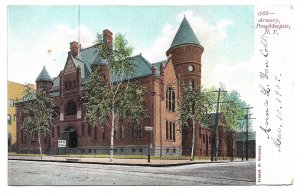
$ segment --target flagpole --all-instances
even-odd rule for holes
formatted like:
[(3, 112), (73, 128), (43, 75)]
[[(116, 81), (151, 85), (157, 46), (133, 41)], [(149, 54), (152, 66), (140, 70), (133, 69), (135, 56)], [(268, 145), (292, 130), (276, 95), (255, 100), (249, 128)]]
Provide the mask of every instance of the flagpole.
[(78, 46), (80, 43), (80, 5), (78, 5)]

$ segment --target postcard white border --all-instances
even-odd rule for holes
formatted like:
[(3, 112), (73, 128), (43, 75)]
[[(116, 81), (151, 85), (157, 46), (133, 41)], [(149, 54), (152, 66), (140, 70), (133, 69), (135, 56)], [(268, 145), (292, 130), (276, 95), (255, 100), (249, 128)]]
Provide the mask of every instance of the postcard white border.
[[(6, 130), (0, 130), (0, 139), (1, 145), (0, 152), (1, 156), (0, 163), (2, 171), (0, 181), (1, 190), (6, 193), (23, 193), (58, 192), (63, 193), (86, 192), (98, 192), (101, 190), (109, 193), (120, 192), (132, 192), (132, 188), (126, 187), (107, 187), (99, 189), (99, 187), (76, 187), (71, 189), (68, 187), (7, 187), (7, 150), (6, 137), (7, 135)], [(295, 18), (299, 18), (299, 7), (296, 1), (285, 1), (281, 0), (269, 1), (264, 0), (264, 1), (257, 0), (253, 1), (225, 1), (215, 0), (205, 1), (187, 0), (183, 2), (176, 0), (171, 2), (176, 5), (191, 4), (242, 4), (262, 4), (267, 5), (271, 3), (276, 4), (293, 4), (295, 7)], [(7, 93), (6, 87), (7, 81), (7, 56), (7, 31), (1, 30), (0, 41), (2, 44), (0, 55), (1, 68), (0, 85), (2, 89), (0, 96), (1, 107), (6, 107)], [(62, 0), (58, 1), (16, 0), (12, 0), (8, 1), (1, 1), (0, 18), (1, 18), (0, 29), (8, 29), (7, 28), (7, 4), (42, 4), (47, 5), (54, 4), (59, 5), (78, 4), (83, 2), (80, 1)], [(297, 184), (296, 186), (284, 187), (222, 187), (222, 193), (233, 193), (240, 192), (247, 193), (259, 191), (275, 193), (290, 193), (299, 192)], [(221, 187), (171, 187), (151, 187), (151, 191), (147, 188), (143, 187), (135, 187), (135, 192), (167, 192), (172, 192), (181, 193), (189, 191), (194, 192), (212, 192), (212, 190), (219, 192)], [(133, 5), (148, 4), (148, 2), (134, 1), (122, 1), (118, 0), (113, 2), (109, 2), (109, 4), (129, 4)], [(6, 119), (7, 112), (1, 108), (0, 117), (0, 126), (5, 129), (7, 123)], [(290, 159), (296, 164), (294, 170), (299, 172), (299, 154)], [(169, 5), (170, 1), (151, 0), (151, 4), (162, 5), (162, 4)], [(294, 136), (289, 139), (296, 141), (298, 141), (299, 134), (299, 130), (295, 132)], [(86, 4), (99, 4), (100, 1), (88, 0), (83, 3)], [(299, 56), (299, 46), (295, 44), (293, 50)], [(295, 87), (299, 89), (299, 78), (295, 76)], [(293, 184), (298, 183), (296, 173), (293, 174), (294, 180)], [(295, 34), (300, 34), (299, 26), (297, 24)], [(299, 99), (299, 93), (295, 90), (295, 99)], [(294, 105), (294, 107), (291, 113), (295, 115), (297, 110)], [(299, 44), (299, 38), (295, 36), (295, 41)], [(293, 152), (299, 153), (298, 147)], [(295, 127), (292, 120), (291, 128)]]

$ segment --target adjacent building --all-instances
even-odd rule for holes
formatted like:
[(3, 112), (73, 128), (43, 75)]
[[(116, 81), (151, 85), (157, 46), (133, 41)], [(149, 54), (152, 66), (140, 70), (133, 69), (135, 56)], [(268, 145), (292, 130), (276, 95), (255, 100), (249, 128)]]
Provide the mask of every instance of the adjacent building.
[[(175, 101), (180, 97), (179, 85), (179, 81), (183, 81), (191, 87), (196, 87), (201, 85), (201, 69), (202, 65), (201, 60), (204, 49), (192, 29), (186, 18), (184, 17), (170, 47), (166, 52), (166, 59), (163, 61), (151, 63), (140, 54), (132, 57), (135, 66), (134, 73), (130, 78), (145, 86), (147, 89), (143, 99), (150, 113), (150, 117), (141, 125), (117, 126), (114, 143), (116, 152), (128, 152), (132, 153), (142, 151), (147, 148), (148, 141), (150, 139), (153, 151), (157, 155), (189, 155), (191, 150), (192, 142), (192, 127), (187, 127), (182, 129), (182, 133), (178, 131), (177, 120), (176, 105)], [(43, 147), (50, 150), (58, 148), (58, 140), (65, 139), (69, 148), (80, 148), (86, 150), (86, 152), (92, 152), (110, 147), (110, 127), (93, 125), (84, 120), (85, 114), (82, 104), (81, 99), (84, 93), (84, 87), (90, 77), (93, 70), (93, 66), (100, 66), (104, 75), (108, 73), (109, 65), (106, 60), (102, 59), (99, 54), (99, 50), (94, 44), (90, 47), (82, 49), (76, 41), (70, 43), (70, 48), (63, 68), (56, 77), (52, 78), (44, 67), (36, 80), (36, 86), (38, 90), (42, 83), (47, 86), (48, 93), (53, 98), (56, 105), (55, 111), (57, 116), (55, 117), (51, 134), (43, 137)], [(212, 134), (210, 129), (201, 127), (197, 125), (195, 136), (195, 155), (210, 155), (212, 140)], [(20, 126), (22, 121), (22, 117), (18, 115), (17, 118), (17, 141), (18, 148), (37, 148), (37, 142), (29, 140), (24, 131)], [(220, 146), (222, 151), (221, 155), (227, 156), (227, 149), (233, 149), (229, 146), (229, 136), (225, 135), (220, 140)], [(113, 41), (113, 33), (106, 29), (103, 32), (103, 36), (108, 46), (112, 47)], [(34, 99), (34, 95), (29, 99), (23, 99), (17, 103), (17, 113), (25, 106), (28, 100)], [(151, 133), (144, 130), (145, 125), (153, 127), (153, 131)], [(224, 134), (227, 129), (223, 128)]]
[[(246, 152), (248, 152), (248, 157), (251, 158), (255, 158), (256, 156), (256, 133), (255, 131), (251, 131), (249, 132), (248, 133), (248, 139), (246, 138), (247, 136), (246, 132), (238, 132), (236, 135), (236, 141), (237, 153), (237, 157), (245, 158), (246, 156)], [(246, 150), (246, 144), (248, 144), (247, 149), (249, 150)]]
[[(8, 85), (7, 86), (8, 90), (7, 103), (7, 115), (8, 135), (8, 146), (11, 147), (15, 147), (16, 145), (16, 120), (16, 109), (15, 105), (16, 101), (22, 98), (26, 89), (26, 86), (22, 84), (10, 81), (8, 81)], [(32, 84), (28, 84), (29, 87), (34, 88), (34, 85)]]

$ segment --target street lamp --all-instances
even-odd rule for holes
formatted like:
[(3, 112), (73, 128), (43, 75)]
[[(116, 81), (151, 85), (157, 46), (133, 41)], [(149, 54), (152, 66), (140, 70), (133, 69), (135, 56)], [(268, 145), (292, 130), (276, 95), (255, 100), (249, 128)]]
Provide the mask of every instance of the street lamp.
[(148, 131), (148, 163), (150, 163), (150, 135), (152, 130), (153, 132), (153, 127), (145, 126), (145, 131)]

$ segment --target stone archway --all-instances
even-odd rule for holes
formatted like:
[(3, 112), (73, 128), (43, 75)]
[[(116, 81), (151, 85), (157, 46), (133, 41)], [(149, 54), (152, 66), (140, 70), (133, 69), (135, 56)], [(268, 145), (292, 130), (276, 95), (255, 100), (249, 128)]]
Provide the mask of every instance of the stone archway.
[(72, 126), (68, 126), (70, 127), (65, 128), (63, 132), (63, 140), (64, 138), (67, 142), (67, 147), (69, 148), (73, 148), (77, 147), (77, 132), (75, 128)]

